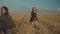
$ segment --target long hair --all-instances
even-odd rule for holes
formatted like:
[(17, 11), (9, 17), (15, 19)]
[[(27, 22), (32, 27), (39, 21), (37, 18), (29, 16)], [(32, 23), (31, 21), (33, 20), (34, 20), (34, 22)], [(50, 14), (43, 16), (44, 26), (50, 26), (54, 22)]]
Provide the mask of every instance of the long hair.
[(2, 12), (2, 8), (4, 8), (6, 12), (5, 13), (4, 15), (7, 15), (5, 16), (9, 15), (8, 8), (4, 6), (1, 8), (1, 15), (3, 15)]
[[(37, 10), (36, 7), (34, 7), (32, 8), (31, 16), (36, 16), (37, 15)], [(34, 8), (35, 8), (35, 11), (36, 11), (34, 14)], [(35, 14), (35, 15), (34, 15)]]
[(36, 13), (37, 11), (36, 7), (34, 7), (32, 9), (32, 12), (34, 12), (34, 8), (35, 8)]

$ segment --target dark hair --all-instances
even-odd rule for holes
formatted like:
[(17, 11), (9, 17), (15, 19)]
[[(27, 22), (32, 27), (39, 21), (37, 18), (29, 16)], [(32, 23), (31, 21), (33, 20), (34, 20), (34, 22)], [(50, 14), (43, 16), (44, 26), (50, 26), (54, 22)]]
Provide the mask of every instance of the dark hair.
[[(33, 13), (34, 9), (35, 8), (37, 7), (33, 7), (32, 10)], [(37, 12), (37, 9), (36, 10)]]
[(7, 15), (5, 16), (9, 15), (8, 8), (4, 6), (1, 8), (1, 16), (2, 14), (2, 8), (4, 8), (6, 12), (4, 15)]
[[(37, 14), (37, 8), (35, 7), (32, 8), (31, 16), (36, 16)], [(36, 8), (36, 13), (34, 13), (34, 8)]]

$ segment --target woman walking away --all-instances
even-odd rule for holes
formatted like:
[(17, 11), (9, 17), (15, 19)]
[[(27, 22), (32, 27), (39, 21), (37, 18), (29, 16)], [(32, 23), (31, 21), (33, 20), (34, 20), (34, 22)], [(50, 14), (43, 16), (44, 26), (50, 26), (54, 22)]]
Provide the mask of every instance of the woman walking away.
[(36, 20), (38, 20), (37, 15), (37, 11), (36, 7), (33, 7), (31, 14), (31, 15), (30, 21), (35, 28), (37, 25)]
[(3, 33), (1, 34), (12, 34), (12, 28), (16, 27), (10, 15), (9, 16), (8, 8), (4, 6), (4, 7), (1, 8), (1, 12), (0, 21), (0, 33), (2, 30)]

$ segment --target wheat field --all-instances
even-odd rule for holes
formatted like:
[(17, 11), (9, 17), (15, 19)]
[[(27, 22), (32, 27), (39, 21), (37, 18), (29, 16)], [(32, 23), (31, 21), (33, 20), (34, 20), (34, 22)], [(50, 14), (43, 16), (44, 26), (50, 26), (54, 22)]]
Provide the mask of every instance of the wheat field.
[(30, 23), (30, 17), (32, 17), (28, 14), (12, 14), (11, 17), (12, 15), (12, 20), (13, 18), (15, 25), (16, 23), (16, 28), (15, 28), (12, 30), (13, 34), (60, 34), (60, 15), (50, 14), (41, 14), (37, 16), (38, 18), (39, 26), (36, 27), (38, 28), (34, 28)]

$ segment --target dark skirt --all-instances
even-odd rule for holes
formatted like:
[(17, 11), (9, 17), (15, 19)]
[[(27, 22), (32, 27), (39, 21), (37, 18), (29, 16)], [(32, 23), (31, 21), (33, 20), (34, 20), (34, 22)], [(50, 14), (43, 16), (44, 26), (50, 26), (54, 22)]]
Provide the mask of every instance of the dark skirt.
[(0, 30), (5, 29), (7, 29), (15, 27), (15, 25), (11, 17), (12, 16), (0, 16)]
[(38, 20), (37, 17), (31, 17), (30, 19), (30, 23), (31, 22)]

